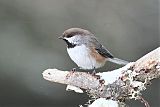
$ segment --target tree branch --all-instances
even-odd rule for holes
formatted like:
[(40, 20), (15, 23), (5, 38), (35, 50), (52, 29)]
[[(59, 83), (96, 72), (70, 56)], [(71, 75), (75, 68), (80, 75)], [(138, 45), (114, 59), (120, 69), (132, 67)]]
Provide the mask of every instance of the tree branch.
[[(104, 105), (103, 107), (118, 107), (123, 105), (125, 104), (123, 102), (127, 99), (136, 99), (140, 100), (144, 103), (146, 107), (149, 107), (149, 104), (143, 99), (141, 95), (141, 91), (145, 90), (148, 85), (150, 84), (150, 80), (160, 77), (160, 47), (147, 54), (135, 62), (132, 62), (121, 68), (111, 71), (100, 73), (98, 73), (95, 75), (90, 74), (84, 71), (85, 72), (81, 72), (75, 71), (77, 72), (69, 71), (63, 71), (55, 69), (48, 69), (43, 72), (43, 78), (49, 81), (64, 84), (76, 86), (68, 89), (74, 90), (77, 92), (81, 92), (83, 91), (79, 89), (84, 89), (88, 92), (90, 96), (95, 98), (96, 99), (100, 98), (104, 98), (108, 101), (112, 100), (113, 102), (114, 100), (114, 105), (111, 103), (104, 103), (108, 105)], [(88, 106), (91, 107), (101, 107), (103, 106), (92, 105), (96, 103), (96, 100), (95, 102)], [(78, 87), (79, 88), (76, 88), (74, 87)], [(103, 102), (102, 100), (101, 103)]]

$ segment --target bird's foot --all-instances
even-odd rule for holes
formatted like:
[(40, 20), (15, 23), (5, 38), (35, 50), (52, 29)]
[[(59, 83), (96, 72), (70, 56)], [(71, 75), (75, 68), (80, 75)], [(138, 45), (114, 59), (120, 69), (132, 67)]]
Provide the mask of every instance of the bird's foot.
[(71, 71), (75, 72), (77, 68), (72, 68)]
[(77, 71), (78, 68), (72, 68), (70, 71), (73, 73)]
[(91, 74), (91, 75), (95, 76), (96, 74), (96, 70), (94, 69)]
[(97, 77), (95, 78), (100, 79), (100, 76), (98, 75), (96, 75), (96, 69), (94, 68), (91, 74), (91, 75)]

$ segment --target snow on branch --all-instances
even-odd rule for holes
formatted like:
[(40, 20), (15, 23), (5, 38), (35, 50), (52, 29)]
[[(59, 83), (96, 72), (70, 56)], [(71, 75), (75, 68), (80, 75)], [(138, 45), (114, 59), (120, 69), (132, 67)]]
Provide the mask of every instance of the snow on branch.
[(73, 90), (76, 92), (82, 93), (83, 91), (80, 89), (86, 90), (86, 91), (91, 98), (95, 98), (96, 99), (93, 103), (88, 105), (88, 107), (122, 107), (126, 106), (124, 101), (127, 99), (132, 99), (139, 100), (144, 103), (146, 107), (150, 107), (149, 106), (148, 102), (144, 100), (141, 94), (141, 91), (145, 90), (148, 85), (150, 85), (151, 80), (155, 78), (160, 78), (160, 47), (159, 47), (136, 61), (137, 62), (132, 62), (121, 68), (111, 71), (104, 72), (100, 73), (96, 73), (96, 75), (93, 75), (84, 71), (85, 72), (81, 72), (75, 71), (76, 72), (70, 71), (63, 71), (56, 69), (48, 69), (43, 72), (43, 78), (49, 81), (63, 84), (67, 84), (67, 90)]

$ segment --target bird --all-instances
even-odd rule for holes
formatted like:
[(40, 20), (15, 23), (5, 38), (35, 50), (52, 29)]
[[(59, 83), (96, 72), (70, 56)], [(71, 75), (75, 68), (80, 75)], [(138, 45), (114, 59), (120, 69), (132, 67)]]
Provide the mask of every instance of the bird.
[(104, 66), (106, 62), (107, 61), (108, 61), (121, 65), (125, 65), (129, 63), (129, 62), (115, 57), (98, 41), (94, 34), (87, 30), (80, 28), (72, 28), (65, 30), (63, 34), (58, 38), (61, 39), (65, 41), (67, 45), (67, 50), (68, 54), (73, 62), (77, 64), (77, 65), (80, 69), (89, 70), (94, 70)]

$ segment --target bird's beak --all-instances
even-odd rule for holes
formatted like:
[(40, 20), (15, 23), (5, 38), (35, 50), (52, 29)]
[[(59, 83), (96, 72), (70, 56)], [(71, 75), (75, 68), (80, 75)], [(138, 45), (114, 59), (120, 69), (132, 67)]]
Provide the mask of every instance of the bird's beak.
[(63, 36), (59, 36), (58, 39), (64, 39), (64, 37)]

